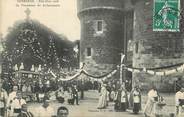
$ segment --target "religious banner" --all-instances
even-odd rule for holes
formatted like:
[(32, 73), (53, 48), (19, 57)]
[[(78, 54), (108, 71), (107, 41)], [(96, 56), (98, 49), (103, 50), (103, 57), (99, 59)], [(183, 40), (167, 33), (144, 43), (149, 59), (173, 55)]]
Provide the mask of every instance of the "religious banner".
[(153, 31), (166, 31), (177, 32), (181, 31), (179, 29), (180, 22), (179, 24), (180, 18), (179, 20), (180, 12), (180, 0), (154, 0), (153, 18)]

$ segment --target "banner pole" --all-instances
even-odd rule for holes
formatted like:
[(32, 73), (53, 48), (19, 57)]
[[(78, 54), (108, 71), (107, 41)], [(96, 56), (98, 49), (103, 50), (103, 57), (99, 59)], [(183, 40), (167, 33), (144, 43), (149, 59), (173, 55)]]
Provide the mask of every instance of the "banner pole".
[(121, 58), (120, 67), (120, 81), (121, 85), (123, 82), (122, 78), (123, 68), (122, 69), (123, 65), (123, 61), (125, 56), (122, 52), (121, 54)]

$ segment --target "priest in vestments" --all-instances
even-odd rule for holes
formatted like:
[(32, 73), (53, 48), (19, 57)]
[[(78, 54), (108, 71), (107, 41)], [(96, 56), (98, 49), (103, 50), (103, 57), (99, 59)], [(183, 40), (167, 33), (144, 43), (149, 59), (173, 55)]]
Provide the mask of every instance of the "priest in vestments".
[(104, 84), (102, 84), (101, 93), (100, 91), (100, 96), (97, 108), (99, 109), (103, 109), (106, 108), (107, 104), (107, 95), (108, 97), (107, 92), (106, 85)]
[(138, 86), (135, 86), (133, 90), (132, 88), (132, 91), (131, 91), (129, 100), (130, 104), (130, 109), (131, 107), (133, 111), (136, 115), (141, 109), (141, 94), (140, 90)]
[(128, 99), (127, 92), (124, 86), (123, 84), (117, 92), (115, 98), (115, 110), (118, 111), (126, 111), (127, 107), (128, 109), (129, 104), (128, 103)]
[(154, 106), (157, 99), (155, 99), (159, 96), (158, 95), (157, 91), (155, 87), (153, 87), (148, 93), (148, 98), (144, 109), (144, 113), (145, 117), (152, 116), (154, 111)]

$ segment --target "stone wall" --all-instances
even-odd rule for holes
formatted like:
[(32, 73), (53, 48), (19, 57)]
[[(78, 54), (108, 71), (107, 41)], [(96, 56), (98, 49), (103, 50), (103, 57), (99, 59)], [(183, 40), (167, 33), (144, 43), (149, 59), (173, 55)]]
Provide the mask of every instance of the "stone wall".
[[(133, 67), (138, 68), (152, 68), (163, 67), (177, 64), (182, 63), (184, 62), (184, 39), (183, 32), (155, 32), (152, 30), (152, 26), (153, 20), (152, 21), (153, 13), (153, 0), (150, 1), (146, 0), (140, 0), (134, 3), (134, 39), (135, 45), (134, 43), (133, 63)], [(175, 79), (183, 74), (180, 74), (176, 76), (163, 77), (157, 76), (152, 76), (147, 74), (141, 73), (133, 73), (134, 84), (138, 82), (141, 84), (143, 89), (147, 89), (153, 84), (157, 86), (160, 90), (165, 91), (170, 91), (174, 88), (172, 88)]]
[(88, 9), (93, 9), (102, 8), (106, 8), (104, 7), (109, 8), (123, 10), (124, 4), (123, 6), (123, 1), (121, 0), (77, 0), (77, 6), (78, 12), (80, 12), (84, 11)]
[[(80, 56), (80, 62), (82, 62), (86, 64), (85, 69), (91, 73), (96, 74), (102, 75), (103, 74), (109, 72), (114, 69), (116, 69), (117, 64), (121, 63), (120, 62), (120, 52), (122, 51), (123, 47), (123, 36), (124, 32), (123, 15), (122, 9), (123, 3), (121, 0), (78, 0), (78, 15), (81, 23)], [(97, 30), (97, 22), (102, 20), (103, 24), (103, 31), (99, 33)], [(87, 56), (87, 48), (91, 48), (92, 51), (91, 56)]]

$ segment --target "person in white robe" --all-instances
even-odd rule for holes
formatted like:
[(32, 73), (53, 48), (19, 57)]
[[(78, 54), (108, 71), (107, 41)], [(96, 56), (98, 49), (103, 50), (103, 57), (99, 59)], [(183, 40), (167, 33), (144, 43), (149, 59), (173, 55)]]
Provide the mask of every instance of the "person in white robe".
[(67, 99), (68, 104), (69, 104), (73, 105), (74, 103), (74, 97), (72, 92), (72, 88), (70, 87), (69, 87), (67, 92), (66, 93), (67, 97), (66, 95)]
[(175, 112), (177, 116), (179, 113), (179, 98), (180, 98), (182, 94), (182, 90), (178, 90), (180, 91), (176, 92), (175, 97), (175, 109), (176, 107)]
[(98, 104), (97, 108), (100, 109), (106, 108), (107, 104), (107, 92), (106, 85), (104, 84), (102, 84), (102, 86), (101, 90)]
[(25, 104), (26, 104), (26, 102), (22, 97), (22, 93), (19, 91), (17, 91), (16, 96), (12, 101), (11, 106), (10, 116), (9, 114), (10, 117), (13, 116), (13, 117), (18, 115), (21, 111), (22, 105)]
[(12, 101), (16, 96), (18, 88), (18, 86), (13, 86), (13, 91), (9, 94), (7, 102), (7, 106), (11, 106), (10, 105)]
[(110, 97), (112, 101), (116, 101), (115, 100), (116, 93), (113, 89), (110, 94)]
[(181, 88), (180, 92), (181, 92), (179, 96), (178, 95), (179, 108), (178, 117), (184, 117), (184, 88)]
[(14, 98), (16, 97), (18, 89), (18, 86), (13, 86), (13, 91), (10, 93), (9, 94), (7, 101), (7, 107), (6, 105), (7, 109), (7, 114), (10, 115), (11, 113), (11, 105)]
[(64, 92), (64, 98), (65, 102), (63, 103), (67, 104), (68, 102), (69, 97), (70, 99), (69, 94), (68, 90), (67, 90), (65, 91)]
[(156, 101), (155, 100), (158, 96), (157, 91), (155, 87), (153, 87), (148, 93), (148, 98), (144, 109), (144, 113), (145, 117), (149, 117), (153, 114), (154, 110), (154, 105)]

